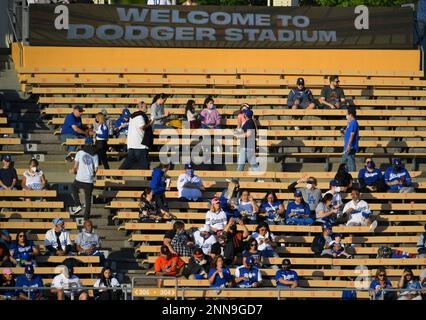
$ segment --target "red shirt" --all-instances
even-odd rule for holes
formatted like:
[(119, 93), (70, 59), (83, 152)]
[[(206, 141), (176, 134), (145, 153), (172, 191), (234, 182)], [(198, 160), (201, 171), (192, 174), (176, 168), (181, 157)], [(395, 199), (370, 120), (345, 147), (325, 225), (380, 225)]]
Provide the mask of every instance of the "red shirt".
[(160, 256), (156, 259), (154, 267), (154, 271), (157, 273), (162, 271), (162, 267), (166, 266), (167, 267), (168, 267), (170, 271), (164, 275), (171, 276), (176, 276), (178, 269), (183, 268), (181, 267), (185, 264), (184, 262), (181, 258), (176, 255), (172, 254), (169, 260), (165, 258), (166, 257)]

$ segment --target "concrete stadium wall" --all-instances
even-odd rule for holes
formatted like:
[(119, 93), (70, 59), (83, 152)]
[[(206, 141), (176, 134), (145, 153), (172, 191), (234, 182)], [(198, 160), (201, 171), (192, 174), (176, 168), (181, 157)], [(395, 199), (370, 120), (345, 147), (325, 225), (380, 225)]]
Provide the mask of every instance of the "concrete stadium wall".
[[(122, 67), (181, 68), (189, 67), (197, 68), (291, 68), (347, 70), (419, 71), (420, 50), (317, 50), (307, 49), (303, 50), (291, 49), (204, 49), (162, 48), (108, 48), (78, 47), (51, 47), (23, 46), (23, 52), (22, 67)], [(19, 68), (18, 44), (14, 43), (12, 48), (14, 61)]]

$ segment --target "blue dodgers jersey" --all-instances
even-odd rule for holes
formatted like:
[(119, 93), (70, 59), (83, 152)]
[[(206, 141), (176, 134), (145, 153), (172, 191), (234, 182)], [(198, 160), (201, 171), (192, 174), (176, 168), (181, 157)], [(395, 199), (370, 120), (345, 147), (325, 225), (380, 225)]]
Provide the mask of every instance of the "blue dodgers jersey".
[(283, 203), (281, 201), (277, 201), (270, 204), (271, 203), (263, 203), (260, 210), (267, 213), (267, 216), (266, 216), (268, 220), (273, 220), (279, 215), (275, 213), (279, 210), (279, 206)]
[[(36, 275), (38, 276), (33, 275), (32, 279), (30, 281), (25, 275), (21, 275), (17, 277), (16, 284), (17, 287), (21, 287), (32, 288), (32, 289), (36, 288), (40, 288), (44, 287), (43, 282), (40, 276)], [(34, 300), (39, 292), (39, 290), (32, 290), (30, 294), (31, 299)], [(24, 289), (19, 291), (19, 293), (23, 293), (28, 296), (28, 289)]]
[(382, 175), (381, 170), (377, 168), (376, 168), (371, 172), (369, 172), (366, 168), (362, 168), (359, 172), (358, 177), (358, 179), (363, 179), (365, 183), (365, 184), (370, 186), (379, 181), (383, 178)]
[(279, 282), (279, 279), (283, 279), (287, 281), (298, 281), (298, 275), (295, 271), (291, 270), (286, 270), (288, 271), (282, 270), (278, 270), (275, 277), (276, 283), (277, 286), (288, 287), (289, 289), (290, 285), (283, 284)]
[(236, 269), (235, 273), (235, 277), (245, 277), (249, 279), (248, 281), (242, 281), (238, 283), (238, 287), (251, 287), (253, 283), (262, 281), (260, 271), (257, 267), (253, 267), (249, 270), (248, 270), (243, 266), (241, 266)]
[(349, 140), (352, 131), (355, 135), (351, 143), (350, 149), (352, 149), (356, 151), (358, 151), (359, 132), (359, 128), (358, 123), (354, 118), (353, 120), (351, 120), (347, 126), (345, 133), (344, 140), (344, 150), (346, 150)]
[(61, 130), (61, 134), (72, 134), (77, 135), (78, 133), (74, 131), (74, 129), (70, 126), (75, 125), (80, 128), (82, 128), (82, 122), (81, 117), (75, 117), (74, 114), (71, 113), (65, 118), (64, 123)]
[[(385, 172), (384, 176), (385, 180), (385, 182), (392, 182), (396, 180), (398, 180), (405, 179), (406, 183), (407, 186), (411, 185), (411, 178), (409, 172), (404, 168), (403, 168), (398, 172), (394, 172), (392, 167), (389, 167)], [(401, 186), (399, 185), (395, 185), (388, 187), (391, 188), (389, 189), (394, 191), (399, 190)]]
[(309, 206), (305, 203), (297, 204), (297, 203), (293, 201), (288, 203), (285, 215), (287, 219), (288, 217), (289, 219), (289, 214), (293, 213), (297, 213), (298, 217), (302, 215), (310, 215), (310, 210)]

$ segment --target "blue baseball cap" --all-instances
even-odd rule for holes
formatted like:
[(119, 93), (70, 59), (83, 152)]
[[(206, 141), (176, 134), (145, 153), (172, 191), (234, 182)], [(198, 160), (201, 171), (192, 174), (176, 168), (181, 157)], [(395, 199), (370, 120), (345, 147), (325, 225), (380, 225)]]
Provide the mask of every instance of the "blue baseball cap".
[(297, 197), (302, 197), (302, 192), (299, 190), (298, 190), (294, 192), (294, 196)]
[(3, 155), (2, 157), (2, 161), (11, 162), (12, 160), (12, 159), (11, 155)]
[(253, 116), (253, 111), (250, 109), (243, 109), (242, 113), (243, 111), (243, 115), (244, 113), (247, 117), (252, 118)]
[(64, 223), (64, 220), (61, 218), (57, 218), (53, 219), (52, 223), (55, 225), (59, 225)]
[(86, 138), (85, 139), (85, 144), (88, 145), (93, 145), (93, 138), (89, 137), (88, 137)]
[(28, 261), (30, 258), (30, 256), (28, 252), (24, 252), (21, 256), (21, 259), (24, 260)]
[(126, 109), (123, 109), (122, 114), (122, 116), (126, 118), (130, 117), (131, 113), (129, 109), (128, 108), (124, 108)]
[(298, 78), (296, 84), (299, 85), (304, 85), (305, 83), (304, 78)]
[(184, 168), (186, 169), (184, 170), (189, 169), (193, 169), (193, 167), (191, 163), (187, 163), (188, 164), (185, 164)]
[(393, 158), (392, 164), (396, 166), (401, 166), (402, 164), (402, 162), (400, 158), (395, 158), (394, 160)]
[(322, 229), (327, 229), (332, 230), (332, 226), (328, 223), (323, 223), (322, 225)]
[(25, 268), (25, 274), (34, 274), (34, 269), (33, 265), (26, 265)]
[(330, 181), (330, 186), (338, 186), (339, 184), (337, 180), (334, 179)]
[(246, 258), (246, 264), (251, 265), (255, 264), (253, 263), (255, 262), (253, 257), (251, 256), (250, 256)]

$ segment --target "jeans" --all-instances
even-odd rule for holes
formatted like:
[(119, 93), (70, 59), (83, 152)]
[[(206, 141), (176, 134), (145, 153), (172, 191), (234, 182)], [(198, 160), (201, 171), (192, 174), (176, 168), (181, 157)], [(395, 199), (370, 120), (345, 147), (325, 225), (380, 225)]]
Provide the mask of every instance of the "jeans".
[(162, 194), (154, 194), (154, 199), (157, 208), (162, 209), (168, 211), (167, 202), (165, 197), (165, 193), (160, 193)]
[(352, 148), (349, 152), (349, 153), (346, 151), (344, 152), (341, 160), (341, 163), (345, 163), (347, 166), (348, 171), (352, 172), (356, 171), (356, 166), (355, 159), (356, 151), (353, 149)]
[[(86, 138), (82, 135), (66, 134), (61, 134), (61, 142), (65, 143), (67, 139), (79, 139)], [(68, 152), (73, 152), (77, 150), (77, 146), (74, 145), (70, 146), (67, 145), (66, 147)]]
[(85, 220), (89, 219), (90, 215), (93, 187), (93, 183), (86, 183), (75, 180), (72, 185), (72, 193), (75, 207), (76, 206), (81, 206), (81, 203), (79, 197), (79, 190), (82, 189), (84, 190), (85, 198), (85, 205), (84, 218)]
[(246, 160), (246, 158), (251, 167), (254, 171), (258, 171), (260, 169), (259, 168), (256, 161), (255, 149), (253, 148), (245, 148), (241, 147), (239, 151), (238, 164), (237, 171), (243, 171)]
[(97, 140), (95, 145), (96, 145), (99, 162), (103, 165), (104, 169), (110, 169), (107, 158), (107, 153), (108, 145), (107, 140)]
[(415, 41), (416, 45), (420, 45), (424, 48), (426, 48), (426, 36), (425, 38), (426, 30), (426, 21), (423, 21), (417, 20), (417, 28), (416, 37)]
[(129, 148), (127, 157), (120, 166), (119, 169), (130, 169), (135, 162), (138, 166), (138, 169), (146, 170), (149, 169), (150, 165), (149, 154), (149, 150), (147, 149), (130, 149)]
[(274, 250), (266, 249), (261, 251), (262, 255), (267, 258), (279, 257), (279, 256)]
[(312, 218), (302, 218), (290, 217), (292, 218), (288, 218), (286, 222), (287, 225), (312, 225), (314, 222)]

